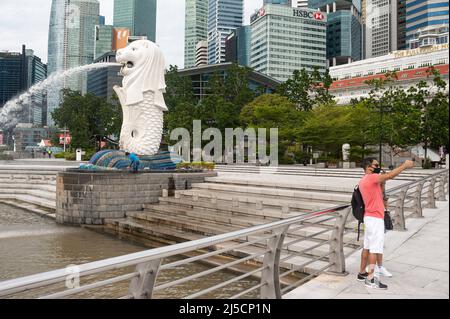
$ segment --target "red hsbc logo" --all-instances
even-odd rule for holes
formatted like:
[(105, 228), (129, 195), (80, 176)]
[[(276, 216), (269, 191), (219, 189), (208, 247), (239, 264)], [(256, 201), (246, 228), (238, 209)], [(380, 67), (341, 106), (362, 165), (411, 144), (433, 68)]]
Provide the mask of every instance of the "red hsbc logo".
[(304, 10), (294, 9), (293, 11), (293, 15), (296, 17), (312, 19), (319, 20), (324, 20), (325, 18), (324, 14), (320, 12), (315, 12), (315, 13), (308, 10), (309, 11)]
[(315, 14), (314, 12), (314, 18), (317, 20), (322, 20), (324, 19), (324, 15), (320, 12), (316, 12)]

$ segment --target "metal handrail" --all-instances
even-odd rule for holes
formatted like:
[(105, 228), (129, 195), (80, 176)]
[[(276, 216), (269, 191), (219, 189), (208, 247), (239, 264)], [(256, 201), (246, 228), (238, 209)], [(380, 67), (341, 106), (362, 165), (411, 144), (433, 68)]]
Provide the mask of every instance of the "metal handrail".
[[(80, 277), (105, 272), (111, 270), (145, 263), (151, 261), (184, 254), (193, 251), (195, 251), (218, 244), (235, 240), (244, 237), (272, 230), (277, 228), (294, 224), (326, 214), (339, 211), (348, 208), (350, 205), (340, 205), (335, 207), (298, 216), (285, 219), (268, 224), (260, 225), (245, 229), (201, 239), (149, 250), (89, 263), (77, 266), (78, 268)], [(68, 275), (66, 269), (59, 269), (53, 271), (0, 282), (0, 297), (25, 291), (37, 287), (44, 286), (64, 281)]]
[(447, 169), (443, 170), (442, 172), (442, 170), (433, 174), (431, 174), (421, 179), (417, 180), (394, 187), (387, 190), (386, 189), (386, 194), (391, 194), (396, 192), (402, 189), (407, 187), (408, 188), (412, 187), (423, 181), (426, 181), (433, 178), (434, 177), (439, 176), (443, 174), (443, 172), (447, 172), (447, 174), (449, 170)]
[[(46, 295), (41, 298), (61, 298), (130, 279), (129, 294), (122, 298), (151, 298), (153, 292), (184, 283), (252, 260), (256, 261), (255, 267), (241, 275), (190, 295), (185, 298), (194, 298), (261, 272), (261, 283), (231, 297), (236, 298), (260, 288), (262, 298), (281, 298), (281, 293), (295, 287), (325, 270), (332, 268), (334, 272), (345, 273), (345, 259), (349, 254), (344, 254), (344, 248), (357, 243), (353, 241), (344, 244), (343, 234), (350, 229), (345, 227), (351, 205), (339, 205), (331, 208), (308, 213), (263, 225), (254, 226), (249, 228), (197, 240), (107, 259), (77, 266), (79, 277), (88, 276), (130, 266), (137, 266), (134, 272), (95, 282), (80, 287)], [(448, 170), (444, 170), (428, 176), (420, 180), (398, 186), (387, 190), (388, 194), (400, 192), (396, 202), (396, 222), (400, 224), (401, 228), (405, 229), (404, 203), (408, 191), (418, 185), (408, 200), (419, 202), (428, 201), (428, 207), (433, 207), (435, 200), (445, 200), (445, 195), (448, 191)], [(156, 281), (159, 271), (202, 260), (249, 246), (261, 249), (260, 251), (202, 272), (156, 286)], [(0, 282), (0, 297), (14, 294), (66, 281), (68, 274), (65, 268), (25, 277)], [(327, 225), (327, 229), (304, 236), (290, 233), (301, 237), (285, 243), (285, 238), (290, 232), (309, 227), (321, 226), (322, 220), (301, 224), (306, 221), (328, 216), (325, 221), (336, 219), (335, 226)], [(303, 271), (305, 267), (326, 258), (326, 266), (291, 284), (281, 284), (280, 279), (299, 271)], [(329, 251), (316, 257), (314, 253), (308, 254), (309, 260), (301, 264), (290, 263), (290, 269), (280, 274), (280, 263), (306, 253), (324, 245), (330, 245)], [(310, 239), (330, 231), (333, 232), (329, 239), (323, 239), (317, 244), (299, 251), (289, 250), (289, 246), (302, 241)], [(207, 251), (196, 256), (163, 265), (160, 263), (164, 258), (188, 254), (193, 252), (197, 253), (209, 247), (214, 247), (214, 251)], [(233, 245), (218, 249), (214, 246), (233, 241)], [(421, 217), (421, 206), (416, 213), (417, 217)], [(256, 235), (262, 236), (255, 239), (249, 238)], [(421, 187), (429, 180), (428, 187)], [(281, 259), (281, 252), (288, 254)], [(281, 285), (288, 286), (281, 289)]]

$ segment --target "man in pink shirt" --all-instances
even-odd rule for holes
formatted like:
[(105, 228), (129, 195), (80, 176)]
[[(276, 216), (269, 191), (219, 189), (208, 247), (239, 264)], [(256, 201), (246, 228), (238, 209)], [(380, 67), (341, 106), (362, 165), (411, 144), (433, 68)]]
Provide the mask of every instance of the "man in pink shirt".
[[(360, 180), (359, 187), (365, 205), (364, 222), (365, 231), (364, 232), (364, 247), (361, 258), (361, 267), (358, 279), (364, 279), (367, 287), (382, 289), (387, 289), (387, 285), (383, 284), (374, 275), (375, 265), (377, 261), (382, 259), (384, 244), (384, 236), (385, 232), (384, 217), (385, 207), (381, 185), (388, 180), (393, 179), (404, 170), (413, 167), (414, 163), (409, 160), (399, 167), (386, 174), (380, 174), (381, 170), (379, 162), (374, 158), (364, 159), (363, 166), (366, 175)], [(369, 264), (369, 273), (366, 272), (367, 260)]]

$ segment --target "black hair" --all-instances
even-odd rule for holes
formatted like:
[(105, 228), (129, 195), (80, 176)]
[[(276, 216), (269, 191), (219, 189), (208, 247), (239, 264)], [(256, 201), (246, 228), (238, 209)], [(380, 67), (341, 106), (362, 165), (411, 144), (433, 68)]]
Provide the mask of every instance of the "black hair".
[(128, 156), (131, 154), (128, 152), (126, 152), (125, 155)]
[(362, 167), (364, 170), (364, 171), (369, 167), (371, 166), (374, 160), (377, 160), (377, 158), (373, 157), (367, 157), (369, 158), (365, 158), (362, 163)]

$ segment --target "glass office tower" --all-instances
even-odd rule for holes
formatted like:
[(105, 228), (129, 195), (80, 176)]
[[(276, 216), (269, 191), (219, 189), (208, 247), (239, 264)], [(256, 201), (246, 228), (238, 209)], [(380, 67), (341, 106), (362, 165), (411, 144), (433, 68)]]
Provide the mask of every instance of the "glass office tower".
[(196, 62), (196, 45), (201, 41), (207, 39), (208, 29), (207, 30), (208, 8), (208, 0), (186, 0), (185, 21), (185, 36), (184, 59), (184, 67), (187, 68), (195, 66)]
[(114, 0), (114, 27), (129, 29), (132, 36), (145, 36), (150, 40), (154, 42), (156, 41), (156, 22), (157, 0)]
[(209, 0), (208, 15), (208, 64), (215, 64), (225, 62), (225, 42), (228, 35), (234, 30), (242, 26), (243, 25), (244, 7), (244, 0)]

